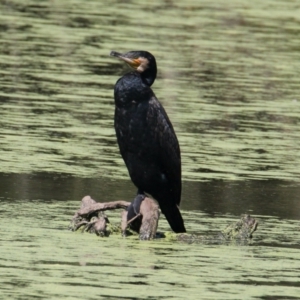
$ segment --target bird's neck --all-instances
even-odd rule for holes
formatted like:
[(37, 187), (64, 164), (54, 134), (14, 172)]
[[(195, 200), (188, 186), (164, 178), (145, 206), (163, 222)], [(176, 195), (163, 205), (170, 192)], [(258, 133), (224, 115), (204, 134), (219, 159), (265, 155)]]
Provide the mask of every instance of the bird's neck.
[(154, 82), (156, 77), (156, 70), (149, 69), (147, 70), (143, 71), (145, 72), (140, 73), (142, 79), (144, 83), (150, 87)]

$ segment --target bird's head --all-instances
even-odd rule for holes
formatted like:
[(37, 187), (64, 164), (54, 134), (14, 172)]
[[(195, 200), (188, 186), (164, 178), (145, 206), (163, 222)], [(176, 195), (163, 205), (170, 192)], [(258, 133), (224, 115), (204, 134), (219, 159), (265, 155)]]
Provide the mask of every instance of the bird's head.
[(111, 51), (110, 56), (116, 57), (124, 61), (131, 67), (141, 74), (142, 77), (150, 87), (153, 83), (156, 77), (157, 69), (155, 57), (150, 53), (146, 51), (131, 51), (123, 54), (115, 51)]

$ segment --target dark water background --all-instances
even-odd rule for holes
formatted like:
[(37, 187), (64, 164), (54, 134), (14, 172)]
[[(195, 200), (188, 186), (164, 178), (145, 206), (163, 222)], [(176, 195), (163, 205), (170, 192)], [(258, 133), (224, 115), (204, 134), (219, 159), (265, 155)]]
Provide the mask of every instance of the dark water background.
[[(300, 259), (300, 183), (300, 79), (300, 4), (296, 1), (185, 1), (181, 3), (170, 1), (74, 1), (20, 1), (0, 1), (0, 205), (2, 234), (0, 240), (0, 296), (13, 299), (300, 299), (298, 272)], [(113, 237), (101, 240), (91, 235), (73, 234), (65, 229), (82, 196), (89, 194), (98, 200), (132, 199), (135, 189), (128, 179), (127, 171), (119, 154), (113, 127), (113, 85), (128, 68), (109, 56), (110, 50), (125, 51), (146, 49), (155, 55), (158, 65), (158, 77), (152, 88), (165, 107), (176, 130), (181, 145), (183, 170), (183, 191), (181, 208), (189, 231), (211, 236), (244, 213), (254, 215), (259, 222), (259, 229), (250, 245), (183, 244), (160, 241), (145, 243)], [(160, 230), (169, 230), (163, 218), (159, 226)], [(119, 213), (112, 213), (112, 220), (118, 221)]]

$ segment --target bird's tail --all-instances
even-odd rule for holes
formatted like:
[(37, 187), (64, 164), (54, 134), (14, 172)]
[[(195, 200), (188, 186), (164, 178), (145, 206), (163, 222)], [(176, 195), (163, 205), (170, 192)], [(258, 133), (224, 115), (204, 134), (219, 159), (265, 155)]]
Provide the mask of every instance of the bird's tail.
[(186, 232), (183, 219), (178, 206), (174, 204), (166, 207), (161, 207), (162, 213), (164, 214), (172, 229), (175, 233), (182, 233)]

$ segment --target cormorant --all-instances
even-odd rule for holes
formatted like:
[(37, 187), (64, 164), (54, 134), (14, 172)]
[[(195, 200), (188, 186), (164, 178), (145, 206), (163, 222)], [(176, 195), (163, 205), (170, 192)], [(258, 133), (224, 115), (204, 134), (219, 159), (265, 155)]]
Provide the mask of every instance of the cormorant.
[(181, 198), (181, 160), (179, 144), (172, 125), (165, 110), (154, 94), (151, 87), (156, 77), (157, 69), (155, 57), (150, 53), (146, 51), (131, 51), (124, 54), (113, 51), (109, 54), (124, 61), (135, 70), (126, 74), (117, 81), (114, 89), (115, 107), (115, 112), (114, 123), (117, 139), (121, 154), (128, 169), (129, 174), (133, 183), (138, 189), (138, 194), (129, 209), (128, 215), (132, 215), (135, 209), (135, 205), (139, 207), (141, 198), (139, 195), (149, 194), (158, 201), (160, 207), (162, 212), (165, 216), (174, 232), (186, 232), (183, 219), (179, 210), (179, 206)]

